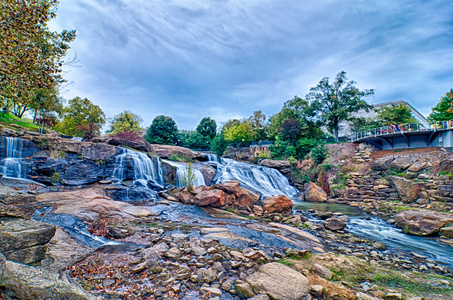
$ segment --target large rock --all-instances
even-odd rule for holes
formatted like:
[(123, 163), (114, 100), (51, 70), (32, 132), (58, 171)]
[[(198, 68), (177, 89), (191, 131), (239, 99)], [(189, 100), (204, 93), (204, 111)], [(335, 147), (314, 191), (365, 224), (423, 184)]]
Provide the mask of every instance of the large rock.
[(77, 284), (70, 281), (67, 277), (40, 267), (33, 267), (17, 263), (6, 260), (4, 256), (0, 253), (0, 297), (3, 299), (38, 299), (71, 300), (94, 300), (97, 298), (87, 292)]
[(278, 263), (269, 263), (260, 267), (259, 271), (247, 277), (246, 280), (250, 285), (256, 294), (265, 293), (272, 299), (279, 300), (295, 300), (310, 299), (308, 292), (309, 288), (308, 285), (308, 281), (306, 277), (300, 273), (288, 267)]
[(338, 218), (334, 217), (328, 219), (323, 222), (324, 227), (330, 230), (335, 231), (341, 230), (345, 228), (346, 226), (345, 222)]
[(202, 174), (205, 180), (206, 185), (209, 186), (210, 186), (212, 181), (215, 176), (216, 172), (212, 167), (208, 165), (205, 165), (198, 169)]
[(2, 218), (0, 221), (0, 252), (4, 254), (9, 259), (20, 263), (29, 264), (36, 263), (44, 259), (46, 252), (46, 245), (55, 234), (55, 226), (31, 220), (15, 218)]
[(325, 191), (315, 183), (311, 182), (310, 181), (304, 195), (305, 196), (305, 200), (311, 202), (320, 202), (322, 203), (327, 201), (327, 195)]
[(244, 188), (240, 187), (239, 182), (234, 180), (214, 185), (214, 188), (219, 189), (225, 192), (226, 201), (225, 205), (229, 207), (241, 209), (253, 208), (253, 206), (259, 199), (259, 195)]
[(397, 214), (394, 219), (395, 219), (397, 227), (402, 228), (404, 232), (415, 235), (424, 236), (434, 235), (438, 234), (441, 228), (449, 224), (453, 224), (453, 215), (424, 210), (409, 210)]
[(0, 217), (10, 216), (15, 217), (19, 217), (23, 218), (30, 219), (33, 213), (38, 207), (37, 203), (35, 199), (32, 195), (22, 192), (16, 190), (10, 187), (0, 186)]
[(168, 159), (172, 156), (179, 156), (189, 158), (193, 160), (197, 159), (195, 160), (205, 161), (208, 159), (206, 154), (200, 153), (202, 152), (197, 152), (187, 148), (176, 146), (166, 145), (152, 144), (152, 150), (151, 152), (155, 153), (160, 157), (164, 159)]
[(200, 206), (204, 206), (221, 207), (225, 205), (225, 193), (221, 190), (216, 189), (212, 190), (206, 190), (201, 192), (196, 195), (194, 201), (196, 205)]
[(291, 165), (289, 161), (285, 160), (276, 160), (268, 159), (264, 159), (259, 162), (259, 165), (277, 169), (282, 169), (291, 167)]
[(278, 195), (280, 196), (273, 196), (265, 198), (262, 202), (263, 207), (265, 214), (276, 213), (282, 214), (285, 215), (291, 215), (292, 211), (293, 203), (290, 199), (283, 195)]
[(387, 179), (392, 185), (396, 189), (399, 196), (404, 203), (411, 203), (415, 201), (415, 200), (419, 198), (420, 189), (420, 185), (416, 183), (411, 180), (398, 176), (389, 176)]
[(95, 223), (102, 219), (118, 220), (119, 221), (136, 217), (143, 217), (151, 215), (150, 211), (144, 207), (136, 206), (123, 202), (113, 200), (105, 195), (104, 191), (100, 189), (83, 189), (73, 191), (65, 192), (47, 193), (41, 194), (36, 197), (38, 201), (44, 205), (56, 207), (55, 213), (60, 213), (73, 215), (79, 218), (83, 221)]

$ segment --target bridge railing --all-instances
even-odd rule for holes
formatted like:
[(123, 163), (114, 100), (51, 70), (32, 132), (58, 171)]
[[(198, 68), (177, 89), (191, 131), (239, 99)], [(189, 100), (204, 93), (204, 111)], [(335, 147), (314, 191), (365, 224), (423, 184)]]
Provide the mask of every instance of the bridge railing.
[(400, 133), (413, 132), (432, 131), (453, 129), (453, 119), (448, 121), (440, 121), (434, 122), (430, 124), (429, 128), (424, 126), (419, 123), (410, 123), (398, 125), (385, 126), (369, 130), (356, 133), (349, 136), (351, 142), (365, 138), (369, 137), (384, 136), (390, 134)]

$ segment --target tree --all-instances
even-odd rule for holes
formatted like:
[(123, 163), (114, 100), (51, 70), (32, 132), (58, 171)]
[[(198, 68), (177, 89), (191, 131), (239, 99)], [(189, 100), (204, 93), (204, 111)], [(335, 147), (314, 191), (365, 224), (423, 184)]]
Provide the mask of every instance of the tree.
[(99, 134), (101, 128), (105, 123), (105, 115), (99, 106), (95, 105), (87, 98), (82, 99), (77, 97), (68, 101), (68, 106), (64, 108), (62, 121), (57, 124), (54, 129), (64, 134), (79, 137), (90, 138), (95, 134)]
[(64, 110), (63, 103), (63, 99), (57, 96), (57, 94), (51, 90), (47, 89), (40, 89), (37, 93), (29, 108), (34, 110), (34, 115), (33, 122), (41, 125), (41, 132), (43, 131), (44, 125), (51, 126), (56, 125), (57, 115), (61, 116)]
[(336, 75), (336, 77), (334, 82), (330, 85), (328, 77), (323, 78), (316, 87), (312, 87), (306, 98), (314, 102), (323, 122), (327, 127), (329, 131), (335, 135), (335, 138), (338, 142), (338, 136), (340, 124), (342, 121), (349, 120), (351, 112), (356, 112), (361, 109), (368, 111), (371, 107), (365, 100), (368, 96), (375, 94), (373, 89), (361, 91), (355, 86), (356, 82), (347, 80), (346, 72), (342, 71)]
[(197, 131), (194, 131), (185, 133), (179, 135), (179, 140), (181, 145), (188, 148), (195, 149), (209, 149), (209, 138), (202, 135), (198, 132)]
[(144, 129), (139, 126), (143, 120), (140, 116), (129, 111), (126, 110), (114, 116), (113, 120), (111, 121), (110, 128), (107, 133), (115, 134), (126, 131), (136, 133), (140, 132)]
[(389, 106), (384, 106), (378, 110), (378, 114), (377, 118), (383, 125), (387, 125), (391, 124), (395, 125), (398, 124), (417, 123), (417, 120), (413, 117), (411, 108), (407, 105), (403, 103), (399, 104), (393, 104)]
[(283, 123), (285, 120), (298, 117), (296, 112), (290, 108), (286, 108), (284, 107), (280, 112), (272, 116), (269, 120), (269, 125), (268, 130), (270, 138), (274, 140), (278, 139), (278, 137), (280, 133), (280, 128)]
[(372, 118), (356, 117), (350, 117), (349, 122), (350, 128), (353, 133), (357, 133), (363, 131), (368, 131), (378, 127), (383, 126), (381, 122), (377, 120)]
[(268, 137), (266, 122), (266, 116), (261, 112), (263, 111), (254, 111), (252, 116), (247, 119), (247, 123), (251, 126), (253, 134), (253, 140), (256, 141), (262, 141), (267, 139)]
[(288, 141), (292, 144), (293, 144), (299, 139), (301, 131), (301, 125), (299, 121), (295, 118), (291, 118), (283, 121), (279, 131), (282, 139)]
[(161, 115), (154, 118), (150, 126), (147, 131), (144, 139), (150, 143), (170, 145), (175, 145), (178, 140), (178, 130), (177, 126), (175, 122), (171, 117)]
[(450, 89), (450, 91), (446, 93), (446, 95), (440, 99), (439, 103), (433, 108), (432, 107), (432, 112), (428, 117), (428, 118), (431, 122), (434, 121), (445, 121), (452, 120), (453, 118), (453, 89)]
[(223, 126), (221, 131), (224, 135), (226, 131), (230, 128), (234, 126), (237, 126), (241, 124), (241, 121), (237, 119), (232, 119), (230, 120), (223, 125)]
[(246, 123), (244, 122), (238, 125), (235, 125), (226, 130), (225, 135), (225, 140), (230, 142), (244, 144), (242, 143), (247, 143), (251, 141), (253, 136), (253, 133), (251, 127)]
[(223, 133), (219, 133), (221, 134), (217, 134), (215, 138), (212, 140), (211, 145), (211, 151), (215, 152), (216, 154), (220, 156), (223, 155), (229, 143), (230, 142), (226, 141)]
[(0, 34), (1, 38), (0, 49), (0, 98), (5, 106), (9, 106), (17, 117), (22, 117), (25, 112), (30, 109), (38, 93), (44, 89), (53, 90), (64, 81), (60, 74), (63, 63), (63, 59), (69, 47), (69, 43), (75, 39), (76, 34), (74, 30), (70, 31), (65, 30), (61, 33), (50, 32), (47, 26), (47, 22), (56, 16), (56, 10), (57, 0), (5, 0), (0, 3)]
[(216, 122), (212, 119), (208, 117), (206, 117), (201, 120), (196, 129), (197, 132), (201, 135), (210, 139), (211, 140), (215, 137), (217, 128), (217, 126)]

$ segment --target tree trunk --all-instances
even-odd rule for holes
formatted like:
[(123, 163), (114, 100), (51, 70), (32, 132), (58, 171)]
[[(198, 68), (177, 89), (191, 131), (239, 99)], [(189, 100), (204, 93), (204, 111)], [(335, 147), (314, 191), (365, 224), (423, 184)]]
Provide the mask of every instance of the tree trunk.
[(337, 124), (334, 129), (335, 139), (337, 143), (339, 140), (339, 125)]

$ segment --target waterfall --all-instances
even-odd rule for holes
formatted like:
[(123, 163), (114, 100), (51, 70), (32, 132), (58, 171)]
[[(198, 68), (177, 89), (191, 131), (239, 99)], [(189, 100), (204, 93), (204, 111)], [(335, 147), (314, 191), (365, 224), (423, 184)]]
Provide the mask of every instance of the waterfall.
[[(184, 186), (183, 179), (187, 174), (188, 170), (188, 166), (184, 164), (166, 160), (164, 161), (177, 168), (177, 174), (176, 172), (177, 178), (177, 182), (176, 187), (180, 187)], [(203, 175), (200, 170), (199, 170), (194, 167), (192, 167), (192, 169), (194, 173), (194, 179), (193, 186), (206, 185), (206, 183)]]
[[(147, 154), (123, 148), (123, 152), (116, 156), (113, 174), (113, 179), (117, 179), (118, 181), (122, 181), (128, 178), (132, 178), (136, 184), (146, 187), (155, 187), (156, 184), (161, 187), (165, 184), (164, 179), (163, 172), (159, 158), (156, 159), (156, 165), (154, 162)], [(131, 164), (132, 165), (133, 175), (129, 173)]]
[(22, 153), (24, 141), (18, 138), (6, 137), (7, 148), (6, 151), (6, 158), (2, 159), (0, 163), (1, 168), (1, 172), (3, 177), (16, 178), (23, 178), (22, 173), (22, 162), (23, 160)]
[(265, 196), (285, 195), (289, 197), (295, 196), (298, 192), (296, 188), (290, 185), (288, 179), (277, 170), (276, 169), (239, 162), (232, 159), (222, 159), (218, 166), (216, 175), (212, 183), (220, 183), (232, 180), (236, 180), (245, 188), (253, 190), (258, 192)]
[(208, 158), (208, 162), (215, 162), (219, 163), (220, 161), (220, 160), (219, 156), (218, 156), (214, 154), (207, 154)]

